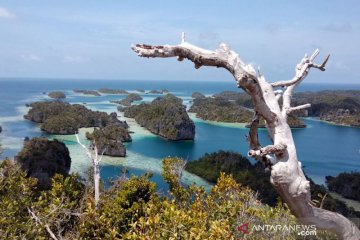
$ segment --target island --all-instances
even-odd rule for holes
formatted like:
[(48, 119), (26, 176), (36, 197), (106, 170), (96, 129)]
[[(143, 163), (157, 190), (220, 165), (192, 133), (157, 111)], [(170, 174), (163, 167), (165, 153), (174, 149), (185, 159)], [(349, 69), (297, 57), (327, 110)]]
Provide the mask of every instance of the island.
[(128, 128), (128, 123), (118, 120), (116, 112), (109, 114), (102, 112), (89, 110), (85, 106), (78, 104), (72, 104), (56, 101), (50, 102), (37, 102), (30, 104), (30, 108), (28, 112), (24, 117), (26, 119), (40, 124), (41, 130), (51, 134), (75, 134), (79, 128), (86, 127), (104, 127), (108, 125), (116, 125), (124, 128)]
[[(193, 173), (207, 180), (212, 183), (216, 183), (221, 173), (231, 174), (234, 179), (239, 183), (252, 189), (258, 192), (260, 201), (274, 207), (277, 204), (279, 196), (269, 182), (270, 174), (269, 172), (265, 172), (263, 166), (259, 162), (252, 164), (249, 160), (238, 153), (230, 151), (225, 151), (221, 150), (217, 152), (208, 153), (196, 160), (187, 162), (185, 167), (186, 171)], [(331, 211), (335, 211), (340, 213), (347, 217), (354, 218), (360, 218), (360, 212), (356, 211), (352, 207), (347, 207), (345, 203), (330, 196), (331, 195), (326, 195), (323, 203), (323, 207)], [(319, 204), (323, 200), (319, 196), (324, 197), (328, 192), (324, 186), (316, 184), (312, 179), (306, 176), (310, 183), (311, 194), (313, 197), (313, 204)]]
[(101, 96), (101, 94), (98, 94), (100, 93), (94, 90), (87, 90), (77, 89), (72, 90), (76, 93), (81, 93), (85, 95)]
[[(241, 105), (244, 99), (242, 98), (235, 98), (229, 97), (235, 95), (228, 95), (228, 97), (223, 97), (220, 95), (215, 95), (215, 97), (195, 98), (193, 101), (193, 105), (190, 107), (189, 112), (196, 113), (196, 117), (206, 120), (221, 122), (240, 123), (246, 123), (246, 127), (250, 127), (249, 123), (252, 121), (253, 115), (253, 111)], [(289, 114), (288, 120), (288, 124), (293, 128), (302, 128), (307, 127), (299, 118)], [(260, 129), (265, 127), (265, 121), (261, 118), (259, 125)], [(235, 96), (239, 96), (237, 92)]]
[(135, 93), (130, 93), (126, 98), (119, 101), (112, 101), (110, 102), (120, 104), (124, 106), (129, 106), (135, 101), (139, 101), (143, 99), (139, 94)]
[(102, 88), (98, 90), (100, 93), (107, 94), (129, 94), (126, 90), (118, 89)]
[(32, 177), (37, 178), (38, 182), (37, 185), (39, 189), (49, 189), (51, 186), (51, 178), (56, 174), (60, 174), (64, 176), (67, 176), (69, 172), (71, 164), (71, 160), (70, 156), (69, 151), (65, 144), (57, 140), (49, 140), (45, 138), (33, 138), (33, 139), (25, 141), (22, 149), (15, 158), (16, 161), (19, 162), (23, 170), (27, 172), (27, 177)]
[(124, 117), (133, 118), (142, 126), (146, 128), (153, 133), (166, 139), (175, 141), (180, 140), (193, 140), (195, 135), (195, 126), (193, 121), (189, 117), (183, 104), (181, 99), (171, 94), (166, 95), (155, 99), (150, 103), (143, 103), (139, 105), (134, 105), (129, 107), (124, 110)]
[(95, 141), (99, 154), (102, 154), (110, 156), (119, 157), (126, 157), (126, 149), (123, 142), (131, 142), (132, 139), (127, 129), (120, 126), (114, 125), (108, 125), (108, 126), (98, 129), (96, 127), (92, 133), (87, 132), (85, 137), (91, 141)]
[(151, 90), (147, 93), (152, 94), (161, 94), (164, 92), (157, 90)]
[(307, 113), (299, 115), (302, 116), (316, 117), (322, 120), (336, 124), (354, 127), (360, 127), (360, 90), (325, 90), (327, 91), (311, 92), (302, 92), (294, 94), (294, 105), (299, 105), (309, 103), (311, 104), (311, 107), (307, 109)]
[(337, 193), (346, 198), (355, 200), (360, 201), (360, 172), (349, 172), (351, 173), (344, 172), (335, 177), (331, 176), (326, 176), (326, 183), (329, 190)]
[(195, 99), (201, 99), (206, 98), (206, 96), (200, 92), (196, 92), (192, 93), (191, 97)]
[(47, 95), (51, 98), (56, 99), (62, 99), (66, 98), (66, 97), (65, 93), (64, 93), (60, 91), (54, 91), (52, 92), (51, 92)]

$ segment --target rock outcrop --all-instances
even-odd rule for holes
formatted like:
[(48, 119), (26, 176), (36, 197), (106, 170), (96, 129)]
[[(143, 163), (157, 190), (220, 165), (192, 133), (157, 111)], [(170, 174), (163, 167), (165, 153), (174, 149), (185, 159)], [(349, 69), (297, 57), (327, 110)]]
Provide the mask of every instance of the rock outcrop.
[(103, 128), (95, 129), (93, 133), (86, 133), (86, 137), (90, 140), (94, 140), (98, 149), (98, 153), (110, 156), (121, 157), (126, 157), (126, 149), (123, 142), (131, 142), (132, 139), (127, 129), (114, 125), (110, 125)]
[(25, 142), (23, 148), (15, 158), (21, 165), (22, 169), (26, 171), (28, 177), (33, 177), (38, 179), (38, 187), (41, 189), (49, 189), (51, 186), (51, 178), (56, 174), (61, 174), (64, 176), (68, 175), (71, 165), (71, 160), (69, 152), (65, 144), (56, 140), (49, 140), (45, 138), (34, 138)]
[(73, 134), (77, 132), (79, 128), (86, 127), (104, 127), (108, 125), (115, 125), (127, 128), (128, 126), (126, 122), (119, 121), (116, 113), (109, 114), (102, 112), (89, 110), (85, 106), (77, 104), (72, 105), (68, 103), (60, 102), (37, 102), (30, 104), (31, 108), (24, 117), (24, 118), (36, 123), (40, 123), (41, 130), (51, 134)]
[(51, 98), (56, 99), (62, 99), (66, 98), (66, 97), (65, 93), (64, 93), (60, 91), (54, 91), (52, 92), (51, 92), (47, 95)]
[(141, 105), (131, 106), (125, 109), (124, 114), (125, 117), (133, 118), (142, 126), (148, 129), (153, 133), (163, 137), (169, 140), (190, 140), (194, 139), (195, 133), (195, 126), (193, 122), (189, 117), (186, 111), (185, 106), (182, 105), (182, 100), (178, 98), (171, 94), (167, 94), (167, 95), (163, 97), (159, 97), (155, 99), (149, 104), (145, 103), (139, 104)]

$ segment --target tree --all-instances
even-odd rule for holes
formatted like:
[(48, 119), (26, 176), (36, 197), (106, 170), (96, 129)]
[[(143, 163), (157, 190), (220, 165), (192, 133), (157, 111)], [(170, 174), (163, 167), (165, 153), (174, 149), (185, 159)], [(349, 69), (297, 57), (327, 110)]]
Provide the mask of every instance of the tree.
[[(248, 155), (262, 162), (271, 171), (270, 182), (289, 207), (292, 213), (304, 224), (314, 224), (319, 228), (331, 231), (337, 234), (340, 239), (360, 239), (360, 231), (353, 223), (341, 215), (315, 206), (311, 202), (310, 183), (305, 177), (297, 157), (296, 148), (290, 128), (287, 122), (288, 115), (293, 112), (310, 107), (308, 104), (292, 107), (291, 102), (292, 95), (295, 89), (307, 76), (312, 67), (323, 71), (330, 56), (329, 54), (320, 65), (313, 62), (319, 53), (318, 49), (309, 57), (305, 55), (295, 69), (295, 75), (293, 79), (268, 83), (260, 71), (256, 72), (252, 66), (243, 62), (238, 55), (222, 42), (215, 51), (203, 49), (185, 41), (185, 36), (183, 32), (181, 44), (175, 45), (165, 45), (155, 46), (143, 44), (137, 44), (131, 47), (140, 57), (159, 57), (163, 58), (174, 57), (181, 61), (185, 58), (195, 63), (196, 70), (202, 66), (212, 66), (225, 68), (233, 75), (237, 83), (237, 87), (242, 89), (251, 96), (254, 109), (254, 115), (248, 137), (250, 148)], [(258, 134), (259, 116), (264, 117), (269, 137), (273, 144), (263, 147), (259, 144)], [(282, 97), (282, 105), (278, 102)], [(275, 90), (279, 87), (285, 90)]]
[(77, 141), (82, 148), (84, 148), (86, 153), (88, 157), (91, 161), (93, 166), (94, 189), (94, 193), (95, 205), (97, 207), (99, 201), (100, 195), (100, 163), (102, 159), (103, 155), (103, 154), (106, 149), (105, 148), (100, 156), (99, 156), (97, 147), (95, 141), (93, 141), (89, 147), (87, 147), (83, 144), (80, 141), (78, 134), (75, 134)]

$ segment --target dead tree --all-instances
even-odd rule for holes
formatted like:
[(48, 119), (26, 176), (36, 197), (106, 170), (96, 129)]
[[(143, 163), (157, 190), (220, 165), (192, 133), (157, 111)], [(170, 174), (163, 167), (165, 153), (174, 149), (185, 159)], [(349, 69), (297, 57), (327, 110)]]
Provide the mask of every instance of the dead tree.
[[(244, 63), (236, 53), (230, 49), (228, 45), (221, 43), (215, 51), (208, 50), (200, 48), (185, 41), (185, 36), (183, 32), (181, 43), (177, 45), (165, 45), (155, 46), (143, 44), (132, 45), (132, 49), (141, 57), (158, 57), (162, 58), (175, 57), (180, 61), (186, 58), (194, 63), (196, 70), (202, 66), (212, 66), (225, 68), (233, 75), (237, 83), (237, 87), (242, 89), (251, 96), (254, 109), (254, 117), (250, 129), (248, 139), (250, 147), (249, 156), (263, 162), (271, 171), (270, 181), (276, 190), (287, 204), (293, 214), (304, 224), (315, 224), (318, 228), (331, 231), (337, 234), (338, 238), (360, 240), (360, 231), (352, 222), (340, 214), (316, 207), (311, 204), (310, 183), (305, 177), (297, 157), (296, 149), (290, 128), (287, 122), (288, 114), (311, 106), (308, 104), (297, 106), (291, 106), (291, 98), (295, 89), (308, 74), (312, 67), (323, 71), (330, 55), (328, 55), (320, 65), (313, 62), (319, 53), (318, 49), (309, 57), (305, 55), (295, 69), (295, 76), (291, 79), (270, 83), (266, 81), (259, 69), (257, 73), (252, 66)], [(273, 144), (268, 146), (261, 147), (258, 138), (258, 125), (260, 116), (265, 119), (268, 134)], [(275, 89), (281, 86), (285, 91)], [(279, 100), (282, 96), (282, 105), (279, 104)]]
[(101, 162), (103, 155), (104, 151), (99, 157), (98, 150), (94, 140), (89, 147), (87, 147), (83, 144), (81, 143), (79, 138), (77, 134), (75, 134), (77, 141), (82, 148), (84, 148), (85, 151), (88, 157), (91, 161), (93, 166), (94, 189), (95, 206), (97, 207), (98, 205), (100, 194), (100, 162)]

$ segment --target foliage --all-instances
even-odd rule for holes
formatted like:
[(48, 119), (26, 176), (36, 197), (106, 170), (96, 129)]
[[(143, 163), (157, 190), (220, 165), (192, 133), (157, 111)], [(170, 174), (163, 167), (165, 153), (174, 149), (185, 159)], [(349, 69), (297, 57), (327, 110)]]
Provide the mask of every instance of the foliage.
[(0, 210), (2, 214), (0, 216), (0, 235), (1, 239), (48, 239), (48, 233), (45, 227), (46, 224), (53, 232), (67, 237), (67, 239), (72, 239), (76, 232), (77, 216), (80, 211), (80, 204), (84, 191), (84, 187), (79, 180), (78, 175), (71, 175), (65, 178), (61, 175), (55, 175), (52, 181), (52, 186), (51, 190), (39, 192), (36, 187), (36, 179), (26, 176), (26, 174), (16, 162), (6, 159), (0, 165)]
[[(274, 208), (261, 204), (256, 198), (256, 194), (248, 188), (242, 186), (231, 177), (221, 173), (216, 185), (207, 193), (204, 188), (193, 185), (188, 187), (182, 186), (179, 180), (184, 163), (182, 159), (176, 158), (165, 158), (164, 163), (164, 178), (171, 186), (171, 198), (159, 196), (156, 192), (156, 185), (148, 180), (148, 176), (134, 177), (129, 179), (121, 178), (109, 189), (104, 189), (97, 210), (95, 206), (91, 188), (86, 188), (77, 175), (72, 175), (65, 177), (56, 174), (53, 178), (51, 189), (39, 193), (36, 189), (36, 179), (28, 178), (16, 162), (9, 160), (4, 160), (0, 165), (0, 228), (1, 239), (50, 239), (50, 231), (59, 239), (238, 239), (242, 238), (251, 239), (296, 239), (295, 233), (268, 231), (253, 232), (245, 236), (236, 229), (243, 223), (256, 224), (296, 224), (295, 218), (284, 205), (279, 204)], [(176, 193), (181, 188), (184, 195)]]
[(335, 177), (330, 176), (326, 176), (326, 183), (330, 191), (334, 191), (342, 195), (343, 197), (353, 199), (359, 201), (360, 201), (360, 172), (352, 172), (350, 173), (344, 172)]

